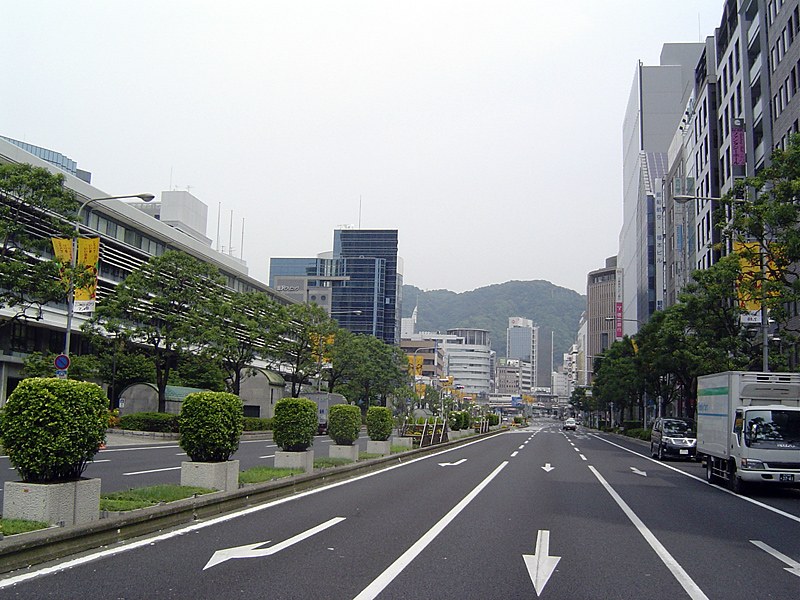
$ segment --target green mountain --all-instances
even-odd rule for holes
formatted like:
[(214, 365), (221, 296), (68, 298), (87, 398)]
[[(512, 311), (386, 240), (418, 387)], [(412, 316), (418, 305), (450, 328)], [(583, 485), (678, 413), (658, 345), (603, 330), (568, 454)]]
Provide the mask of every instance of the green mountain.
[(520, 317), (530, 319), (543, 330), (552, 330), (554, 334), (554, 365), (562, 365), (562, 357), (575, 341), (581, 315), (586, 305), (586, 297), (572, 290), (557, 286), (547, 281), (536, 280), (532, 281), (511, 281), (461, 293), (444, 290), (424, 291), (410, 285), (403, 285), (402, 317), (410, 317), (415, 307), (418, 306), (417, 331), (439, 331), (443, 333), (448, 329), (464, 327), (489, 330), (493, 350), (500, 356), (505, 355), (506, 333), (509, 317)]

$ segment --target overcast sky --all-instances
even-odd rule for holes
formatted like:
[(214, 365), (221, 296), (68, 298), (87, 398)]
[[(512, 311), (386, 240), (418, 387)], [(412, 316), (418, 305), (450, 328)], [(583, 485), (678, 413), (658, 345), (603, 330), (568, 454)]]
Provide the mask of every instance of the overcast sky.
[(637, 61), (657, 65), (663, 42), (701, 41), (719, 25), (724, 0), (645, 0), (339, 1), (142, 0), (126, 1), (0, 0), (0, 134), (64, 153), (93, 174), (93, 185), (112, 195), (186, 188), (209, 206), (208, 236), (215, 239), (220, 211), (220, 245), (247, 261), (252, 276), (268, 282), (269, 257), (312, 256), (332, 248), (333, 230), (343, 225), (398, 229), (405, 282), (426, 289), (464, 291), (510, 280), (544, 279), (585, 294), (586, 274), (617, 252), (622, 210), (622, 120)]

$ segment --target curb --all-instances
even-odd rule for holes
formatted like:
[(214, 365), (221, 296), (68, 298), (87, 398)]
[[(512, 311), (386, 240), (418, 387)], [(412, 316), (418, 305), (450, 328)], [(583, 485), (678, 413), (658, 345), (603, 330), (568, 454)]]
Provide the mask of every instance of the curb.
[(421, 448), (324, 470), (310, 474), (293, 476), (270, 482), (250, 484), (228, 492), (218, 492), (118, 514), (86, 524), (66, 527), (55, 527), (7, 537), (0, 540), (0, 574), (141, 536), (288, 496), (310, 489), (382, 469), (388, 466), (503, 432), (502, 429)]

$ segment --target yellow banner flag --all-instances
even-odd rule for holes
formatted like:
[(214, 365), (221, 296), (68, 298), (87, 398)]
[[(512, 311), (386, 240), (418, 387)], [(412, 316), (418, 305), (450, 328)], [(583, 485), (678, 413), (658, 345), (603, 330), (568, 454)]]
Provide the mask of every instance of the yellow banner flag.
[(75, 289), (74, 308), (74, 312), (92, 312), (95, 306), (97, 285), (97, 281), (99, 258), (99, 238), (80, 238), (78, 241), (77, 264), (85, 267), (91, 277), (91, 281), (85, 287), (79, 287)]
[(64, 264), (70, 264), (72, 256), (73, 240), (69, 239), (51, 238), (51, 239), (56, 257)]
[(408, 355), (407, 356), (409, 363), (409, 374), (416, 376), (421, 376), (423, 373), (423, 365), (424, 357), (420, 356)]

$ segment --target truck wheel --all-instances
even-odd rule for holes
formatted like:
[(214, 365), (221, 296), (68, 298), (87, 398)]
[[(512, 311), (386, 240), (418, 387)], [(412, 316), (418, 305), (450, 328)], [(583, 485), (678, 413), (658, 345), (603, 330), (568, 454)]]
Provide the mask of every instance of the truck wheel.
[(729, 484), (730, 490), (736, 494), (741, 495), (745, 494), (747, 490), (747, 483), (740, 478), (737, 474), (735, 466), (731, 464), (729, 468)]

